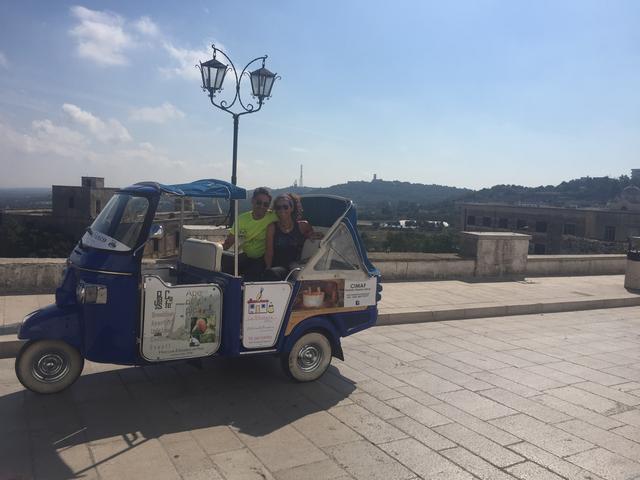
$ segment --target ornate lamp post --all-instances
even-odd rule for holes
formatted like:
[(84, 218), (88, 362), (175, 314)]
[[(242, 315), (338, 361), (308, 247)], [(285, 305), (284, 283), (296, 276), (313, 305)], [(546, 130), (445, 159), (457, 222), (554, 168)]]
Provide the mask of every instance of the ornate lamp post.
[[(255, 58), (245, 65), (240, 74), (229, 57), (221, 50), (212, 45), (213, 53), (213, 58), (199, 65), (202, 78), (202, 89), (207, 91), (212, 105), (232, 115), (234, 122), (233, 145), (233, 158), (231, 183), (236, 186), (237, 178), (237, 149), (239, 116), (254, 113), (260, 110), (265, 100), (271, 96), (271, 91), (275, 80), (279, 77), (264, 67), (267, 55)], [(233, 73), (235, 80), (235, 93), (231, 101), (222, 100), (216, 101), (216, 95), (221, 91), (225, 76), (229, 70)], [(241, 81), (245, 75), (249, 76), (252, 89), (252, 96), (257, 99), (257, 106), (243, 101), (241, 94)], [(253, 63), (262, 61), (262, 66), (254, 71), (246, 72)], [(217, 54), (222, 55), (229, 63), (228, 65), (221, 62), (216, 58)]]

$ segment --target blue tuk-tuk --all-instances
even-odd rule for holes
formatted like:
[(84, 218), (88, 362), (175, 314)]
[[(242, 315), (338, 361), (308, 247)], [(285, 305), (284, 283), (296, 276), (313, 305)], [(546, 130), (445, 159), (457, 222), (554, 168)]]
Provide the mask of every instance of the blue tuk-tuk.
[[(375, 325), (381, 288), (379, 273), (369, 261), (356, 227), (356, 211), (351, 200), (333, 196), (302, 196), (305, 219), (324, 237), (306, 240), (300, 262), (283, 281), (245, 282), (237, 270), (238, 241), (233, 252), (224, 252), (221, 243), (193, 238), (180, 239), (177, 260), (169, 263), (149, 263), (141, 261), (147, 241), (164, 237), (163, 228), (153, 221), (162, 197), (226, 199), (233, 203), (237, 221), (238, 200), (246, 198), (246, 190), (220, 180), (201, 180), (190, 184), (164, 185), (148, 182), (138, 183), (118, 191), (100, 213), (71, 253), (53, 304), (26, 316), (17, 337), (26, 341), (16, 359), (16, 375), (26, 388), (39, 393), (56, 393), (70, 386), (80, 375), (85, 359), (96, 362), (130, 365), (144, 365), (212, 356), (279, 355), (286, 373), (298, 382), (313, 381), (323, 374), (334, 356), (343, 360), (340, 338)], [(235, 275), (221, 272), (221, 260), (226, 254), (235, 256)]]

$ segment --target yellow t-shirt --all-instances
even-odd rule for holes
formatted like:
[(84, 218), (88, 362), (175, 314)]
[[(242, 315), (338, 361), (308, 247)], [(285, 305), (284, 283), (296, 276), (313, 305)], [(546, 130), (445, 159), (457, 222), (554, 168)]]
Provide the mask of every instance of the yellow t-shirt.
[(254, 221), (251, 210), (238, 216), (238, 232), (240, 239), (239, 244), (246, 255), (251, 258), (258, 258), (263, 257), (266, 249), (266, 234), (268, 225), (277, 221), (277, 215), (272, 211), (268, 211), (263, 218)]

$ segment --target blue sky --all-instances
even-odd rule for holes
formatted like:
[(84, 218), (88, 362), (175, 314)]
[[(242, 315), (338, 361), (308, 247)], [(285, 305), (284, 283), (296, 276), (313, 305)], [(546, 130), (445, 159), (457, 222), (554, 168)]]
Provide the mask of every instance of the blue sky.
[(240, 118), (238, 183), (247, 187), (291, 185), (303, 163), (306, 186), (324, 186), (351, 180), (370, 180), (375, 172), (382, 179), (479, 188), (501, 183), (531, 185), (552, 184), (582, 176), (618, 176), (640, 166), (640, 1), (476, 1), (454, 2), (416, 1), (285, 1), (96, 2), (2, 1), (0, 12), (0, 187), (43, 186), (79, 183), (80, 175), (104, 176), (109, 187), (147, 180), (175, 183), (210, 177), (228, 179), (231, 171), (232, 117), (212, 107), (201, 89), (195, 62), (211, 58), (210, 44), (216, 42), (239, 66), (259, 55), (268, 54), (267, 67), (282, 76), (261, 112)]

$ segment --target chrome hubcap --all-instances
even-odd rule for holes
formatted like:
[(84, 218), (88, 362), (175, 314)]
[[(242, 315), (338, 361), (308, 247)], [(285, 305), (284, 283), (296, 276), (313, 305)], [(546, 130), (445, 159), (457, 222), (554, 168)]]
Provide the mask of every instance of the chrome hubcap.
[(317, 345), (313, 344), (309, 344), (303, 346), (300, 350), (297, 357), (297, 362), (298, 366), (301, 370), (305, 372), (309, 372), (314, 370), (318, 368), (321, 363), (323, 359), (323, 354), (322, 349)]
[(32, 373), (34, 377), (41, 381), (48, 383), (52, 383), (57, 381), (64, 377), (69, 372), (69, 365), (64, 355), (60, 353), (57, 352), (53, 353), (47, 353), (38, 358), (34, 363), (32, 367)]

